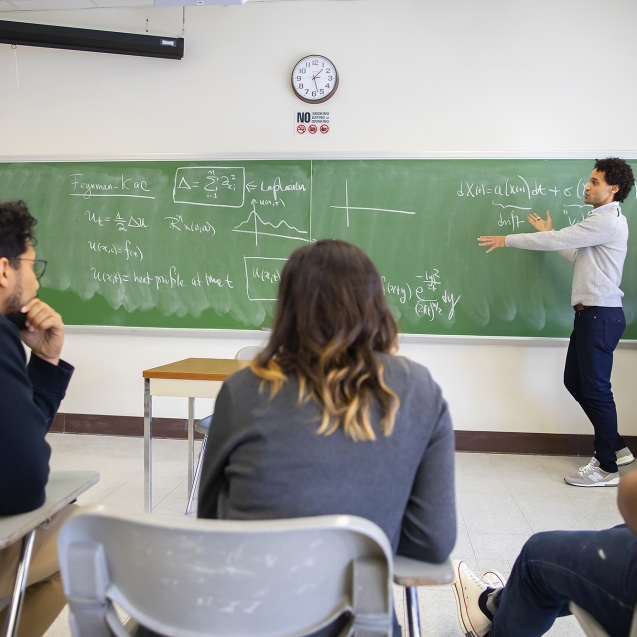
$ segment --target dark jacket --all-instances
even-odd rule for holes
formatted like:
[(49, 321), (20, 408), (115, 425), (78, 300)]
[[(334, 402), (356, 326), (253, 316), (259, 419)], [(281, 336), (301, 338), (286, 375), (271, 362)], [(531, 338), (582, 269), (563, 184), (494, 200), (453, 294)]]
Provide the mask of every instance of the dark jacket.
[(33, 510), (44, 504), (45, 492), (49, 471), (50, 448), (45, 438), (71, 378), (73, 367), (61, 359), (58, 366), (52, 365), (32, 353), (28, 365), (18, 329), (0, 314), (0, 515), (12, 515)]

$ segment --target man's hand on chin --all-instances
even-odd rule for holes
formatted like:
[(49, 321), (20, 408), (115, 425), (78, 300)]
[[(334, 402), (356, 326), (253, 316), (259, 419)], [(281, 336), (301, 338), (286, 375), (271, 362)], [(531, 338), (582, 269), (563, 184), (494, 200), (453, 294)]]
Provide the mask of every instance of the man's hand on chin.
[(54, 365), (58, 364), (64, 340), (64, 326), (61, 315), (37, 297), (24, 305), (20, 310), (26, 313), (27, 329), (20, 333), (23, 342), (39, 357)]

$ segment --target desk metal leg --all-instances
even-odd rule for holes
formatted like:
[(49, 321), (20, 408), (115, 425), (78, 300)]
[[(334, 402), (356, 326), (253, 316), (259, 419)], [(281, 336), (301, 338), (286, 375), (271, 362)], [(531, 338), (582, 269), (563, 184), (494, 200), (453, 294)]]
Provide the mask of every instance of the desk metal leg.
[(150, 379), (146, 378), (144, 381), (144, 507), (146, 512), (152, 512), (152, 450), (151, 446), (152, 440), (152, 397), (150, 393)]
[(20, 617), (22, 609), (26, 587), (27, 577), (36, 532), (35, 528), (23, 538), (20, 559), (17, 572), (14, 590), (8, 614), (4, 635), (7, 637), (13, 637), (17, 636)]
[(194, 469), (194, 411), (195, 399), (191, 397), (192, 398), (188, 398), (188, 467), (187, 482), (188, 494), (190, 494), (192, 490)]
[(406, 598), (407, 614), (408, 618), (409, 632), (410, 637), (421, 637), (419, 611), (417, 586), (411, 586), (405, 588)]

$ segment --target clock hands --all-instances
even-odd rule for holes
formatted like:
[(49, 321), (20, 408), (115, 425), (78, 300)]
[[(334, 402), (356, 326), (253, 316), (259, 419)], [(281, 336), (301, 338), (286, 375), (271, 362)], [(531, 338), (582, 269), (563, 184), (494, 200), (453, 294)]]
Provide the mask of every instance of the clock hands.
[(316, 80), (319, 76), (323, 69), (317, 73), (318, 74), (312, 76), (312, 79), (314, 82), (316, 89), (317, 93), (319, 91), (318, 86), (316, 82)]

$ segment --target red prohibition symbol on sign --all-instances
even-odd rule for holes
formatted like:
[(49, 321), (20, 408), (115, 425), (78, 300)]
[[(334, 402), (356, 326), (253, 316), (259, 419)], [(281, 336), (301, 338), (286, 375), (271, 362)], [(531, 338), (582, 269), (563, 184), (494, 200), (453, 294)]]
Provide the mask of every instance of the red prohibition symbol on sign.
[(329, 131), (329, 126), (326, 124), (322, 124), (320, 127), (320, 132), (323, 134), (327, 134)]
[(301, 124), (297, 126), (297, 133), (299, 134), (303, 134), (306, 132), (306, 128), (305, 125)]
[(315, 124), (311, 124), (308, 128), (308, 132), (311, 134), (315, 134), (318, 130), (318, 128)]

